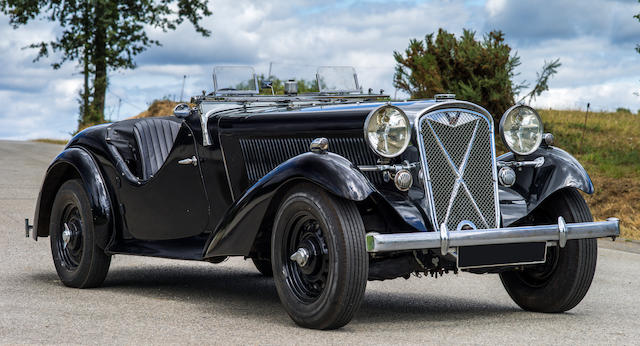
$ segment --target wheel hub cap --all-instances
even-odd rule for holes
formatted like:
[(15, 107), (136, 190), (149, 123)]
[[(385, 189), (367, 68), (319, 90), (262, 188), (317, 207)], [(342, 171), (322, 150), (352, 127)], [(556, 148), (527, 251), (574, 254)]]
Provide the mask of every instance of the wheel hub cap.
[(307, 303), (313, 302), (321, 296), (330, 275), (329, 253), (320, 224), (314, 216), (306, 211), (300, 211), (288, 222), (285, 238), (287, 242), (286, 251), (282, 253), (282, 257), (287, 285), (300, 301)]
[(295, 261), (300, 267), (304, 267), (307, 265), (310, 256), (308, 250), (304, 248), (299, 248), (297, 251), (290, 256), (290, 260)]
[(63, 243), (64, 248), (66, 248), (70, 241), (72, 236), (72, 232), (69, 228), (67, 223), (64, 224), (64, 229), (62, 233), (62, 237)]

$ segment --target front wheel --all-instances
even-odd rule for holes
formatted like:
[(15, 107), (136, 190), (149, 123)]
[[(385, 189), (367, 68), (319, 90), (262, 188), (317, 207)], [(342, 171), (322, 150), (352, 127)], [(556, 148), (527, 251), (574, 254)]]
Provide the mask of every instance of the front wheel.
[(361, 217), (354, 203), (330, 195), (315, 185), (301, 184), (292, 189), (284, 198), (276, 215), (271, 244), (272, 267), (277, 291), (284, 308), (293, 320), (300, 326), (316, 329), (335, 329), (347, 325), (362, 302), (366, 286), (368, 271), (368, 255), (365, 248), (365, 231)]
[[(567, 241), (566, 245), (563, 249), (556, 246), (547, 248), (546, 263), (524, 270), (504, 272), (500, 274), (501, 281), (511, 298), (522, 308), (529, 311), (555, 313), (567, 311), (576, 306), (585, 296), (590, 286), (595, 272), (597, 256), (597, 239), (580, 239)], [(578, 191), (574, 189), (563, 189), (552, 196), (534, 213), (534, 223), (539, 225), (556, 223), (560, 215), (569, 223), (592, 221), (592, 216), (586, 203)]]
[(102, 284), (107, 274), (110, 265), (111, 257), (95, 244), (95, 238), (92, 213), (88, 197), (80, 180), (69, 180), (62, 185), (56, 195), (52, 208), (49, 228), (52, 254), (55, 267), (59, 277), (63, 284), (70, 287), (83, 288), (96, 287)]

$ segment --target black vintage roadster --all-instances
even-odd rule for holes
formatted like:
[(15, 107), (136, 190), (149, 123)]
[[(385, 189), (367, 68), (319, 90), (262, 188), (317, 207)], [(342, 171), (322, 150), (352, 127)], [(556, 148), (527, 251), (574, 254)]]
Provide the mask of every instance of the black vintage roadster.
[(480, 106), (455, 99), (452, 95), (438, 95), (432, 100), (388, 102), (388, 96), (362, 92), (353, 68), (319, 67), (317, 78), (319, 93), (298, 94), (295, 81), (285, 82), (283, 95), (261, 95), (253, 69), (240, 67), (214, 68), (214, 92), (191, 99), (195, 107), (184, 104), (175, 107), (174, 116), (126, 120), (88, 128), (75, 136), (49, 166), (39, 195), (33, 229), (33, 239), (49, 236), (55, 268), (64, 285), (81, 288), (100, 286), (107, 274), (112, 254), (129, 254), (222, 263), (229, 255), (250, 258), (261, 273), (273, 277), (284, 308), (299, 326), (321, 329), (339, 328), (349, 322), (363, 299), (367, 280), (384, 280), (424, 273), (437, 276), (462, 270), (472, 273), (497, 273), (511, 298), (526, 311), (560, 312), (572, 309), (583, 299), (591, 283), (596, 265), (597, 249), (596, 238), (619, 236), (618, 219), (594, 222), (580, 191), (593, 194), (593, 184), (582, 166), (568, 153), (553, 146), (553, 135), (543, 132), (543, 123), (534, 109), (518, 104), (505, 112), (498, 131), (510, 152), (496, 158), (492, 116)]

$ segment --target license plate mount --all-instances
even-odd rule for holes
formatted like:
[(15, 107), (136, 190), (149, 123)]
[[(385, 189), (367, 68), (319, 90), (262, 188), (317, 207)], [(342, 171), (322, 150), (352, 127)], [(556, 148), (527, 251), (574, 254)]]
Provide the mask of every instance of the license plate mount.
[(457, 250), (457, 260), (458, 268), (462, 269), (491, 267), (517, 265), (544, 263), (546, 258), (546, 251), (547, 247), (545, 242), (537, 242), (533, 243), (524, 243), (502, 244), (471, 246), (459, 247)]

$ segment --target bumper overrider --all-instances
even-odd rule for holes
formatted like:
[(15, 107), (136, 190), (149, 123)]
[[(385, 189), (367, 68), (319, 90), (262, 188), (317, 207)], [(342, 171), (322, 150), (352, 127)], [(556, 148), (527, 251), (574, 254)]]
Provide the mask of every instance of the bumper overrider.
[(471, 230), (449, 231), (443, 224), (439, 232), (425, 232), (382, 234), (371, 232), (366, 235), (367, 252), (376, 253), (416, 250), (439, 249), (443, 255), (448, 253), (453, 248), (469, 246), (543, 242), (561, 247), (565, 247), (567, 240), (610, 237), (614, 238), (620, 235), (619, 224), (619, 218), (610, 218), (605, 221), (595, 222), (571, 223), (567, 224), (561, 216), (556, 225), (545, 225)]

